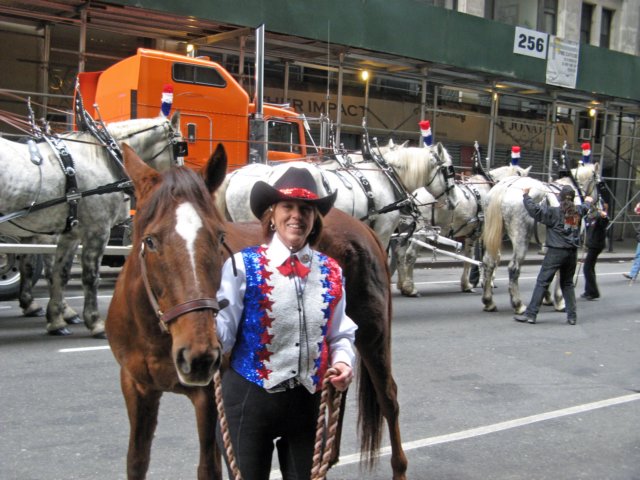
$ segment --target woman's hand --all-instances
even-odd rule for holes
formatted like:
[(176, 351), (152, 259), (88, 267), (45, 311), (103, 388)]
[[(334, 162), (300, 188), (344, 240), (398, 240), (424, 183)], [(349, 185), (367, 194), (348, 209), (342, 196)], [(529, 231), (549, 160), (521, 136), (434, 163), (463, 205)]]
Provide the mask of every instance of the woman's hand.
[(330, 367), (337, 372), (330, 377), (330, 381), (337, 390), (341, 392), (346, 390), (350, 384), (353, 378), (353, 372), (350, 366), (343, 362), (338, 362)]

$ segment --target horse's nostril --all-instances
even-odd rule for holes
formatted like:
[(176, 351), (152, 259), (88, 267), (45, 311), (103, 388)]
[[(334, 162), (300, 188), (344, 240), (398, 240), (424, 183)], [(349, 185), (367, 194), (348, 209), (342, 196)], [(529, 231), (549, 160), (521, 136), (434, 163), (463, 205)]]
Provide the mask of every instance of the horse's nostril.
[(178, 351), (176, 358), (176, 364), (180, 371), (184, 374), (189, 374), (191, 371), (191, 363), (188, 357), (188, 352), (186, 348), (183, 348)]

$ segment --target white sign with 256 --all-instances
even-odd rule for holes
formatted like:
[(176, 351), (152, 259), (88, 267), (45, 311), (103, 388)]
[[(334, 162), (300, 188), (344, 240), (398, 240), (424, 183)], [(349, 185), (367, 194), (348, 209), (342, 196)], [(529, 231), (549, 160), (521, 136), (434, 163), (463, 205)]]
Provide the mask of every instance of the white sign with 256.
[(513, 52), (517, 54), (525, 55), (543, 59), (543, 60), (547, 58), (548, 34), (520, 27), (515, 27), (514, 47)]

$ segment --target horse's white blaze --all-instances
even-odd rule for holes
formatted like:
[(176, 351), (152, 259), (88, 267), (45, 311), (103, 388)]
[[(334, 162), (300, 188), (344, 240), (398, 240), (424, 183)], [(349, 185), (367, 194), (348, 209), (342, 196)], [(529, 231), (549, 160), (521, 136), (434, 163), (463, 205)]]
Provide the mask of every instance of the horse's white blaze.
[(197, 285), (197, 277), (195, 273), (196, 268), (195, 261), (195, 242), (199, 229), (202, 227), (203, 223), (201, 218), (191, 203), (186, 202), (179, 205), (176, 210), (176, 231), (185, 241), (186, 245), (186, 249), (188, 253), (194, 275), (194, 279)]

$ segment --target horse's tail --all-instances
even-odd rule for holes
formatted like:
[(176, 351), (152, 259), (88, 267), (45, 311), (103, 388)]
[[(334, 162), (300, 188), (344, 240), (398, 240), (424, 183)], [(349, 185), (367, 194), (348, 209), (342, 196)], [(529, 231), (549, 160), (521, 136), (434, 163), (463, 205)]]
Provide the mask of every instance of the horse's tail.
[(502, 202), (505, 190), (504, 189), (496, 190), (494, 189), (489, 196), (488, 204), (485, 210), (485, 219), (483, 233), (483, 241), (487, 254), (496, 259), (502, 243), (503, 233), (503, 229)]
[[(361, 460), (365, 462), (367, 468), (372, 469), (375, 465), (378, 458), (382, 435), (383, 421), (384, 420), (381, 407), (379, 402), (384, 400), (379, 398), (372, 377), (366, 364), (363, 355), (359, 355), (358, 394), (359, 407), (358, 422), (360, 433), (360, 442)], [(383, 352), (378, 352), (382, 357), (382, 362), (389, 361), (389, 375), (391, 375), (390, 367), (391, 357), (391, 331), (392, 307), (390, 283), (391, 276), (385, 250), (376, 234), (372, 230), (367, 229), (369, 236), (379, 247), (383, 261), (377, 262), (386, 271), (381, 273), (387, 277), (389, 288), (385, 288), (387, 313), (386, 324), (380, 327), (387, 332), (384, 339)]]
[(360, 442), (361, 460), (365, 462), (367, 468), (371, 469), (375, 466), (380, 446), (382, 434), (383, 418), (376, 391), (373, 383), (372, 378), (367, 369), (362, 356), (360, 356), (359, 362), (358, 401), (359, 399), (358, 420), (358, 424), (360, 432)]

